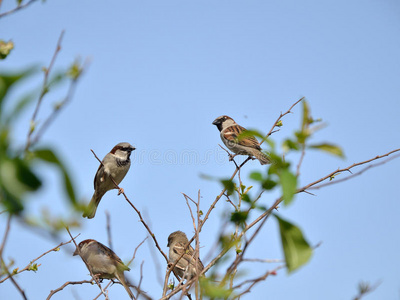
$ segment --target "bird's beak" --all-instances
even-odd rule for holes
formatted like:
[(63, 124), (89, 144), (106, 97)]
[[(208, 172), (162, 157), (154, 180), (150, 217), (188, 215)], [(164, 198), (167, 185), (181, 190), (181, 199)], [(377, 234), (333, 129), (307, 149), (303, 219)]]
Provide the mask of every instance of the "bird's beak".
[(78, 249), (77, 247), (73, 254), (73, 256), (79, 255), (78, 250)]
[(131, 151), (133, 151), (137, 149), (135, 147), (131, 147)]
[(215, 119), (212, 123), (213, 125), (217, 125), (221, 124), (221, 120), (219, 119)]

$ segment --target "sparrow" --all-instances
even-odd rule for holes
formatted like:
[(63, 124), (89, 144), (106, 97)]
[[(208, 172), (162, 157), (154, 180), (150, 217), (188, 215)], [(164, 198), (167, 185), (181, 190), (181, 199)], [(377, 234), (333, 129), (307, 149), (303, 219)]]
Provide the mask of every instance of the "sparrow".
[(188, 248), (187, 246), (189, 242), (187, 238), (186, 234), (181, 231), (175, 231), (169, 235), (167, 247), (169, 247), (169, 260), (168, 264), (172, 265), (178, 260), (180, 256), (184, 253), (182, 257), (175, 266), (174, 269), (175, 273), (181, 278), (185, 275), (184, 279), (189, 280), (191, 279), (201, 272), (204, 268), (203, 264), (199, 258), (195, 262), (194, 250), (189, 244)]
[(220, 132), (220, 136), (223, 142), (227, 147), (230, 150), (236, 154), (229, 159), (232, 160), (234, 156), (239, 155), (246, 155), (253, 156), (258, 159), (261, 165), (269, 164), (270, 160), (261, 150), (260, 144), (254, 136), (248, 136), (238, 139), (238, 136), (242, 133), (246, 131), (246, 129), (238, 124), (229, 116), (224, 115), (215, 119), (212, 124), (217, 126), (217, 127)]
[[(83, 217), (94, 218), (98, 206), (105, 193), (110, 190), (116, 188), (110, 177), (110, 174), (118, 185), (121, 182), (127, 173), (131, 165), (130, 156), (135, 147), (126, 142), (123, 142), (116, 145), (103, 159), (96, 173), (94, 180), (94, 193), (86, 210), (83, 214)], [(123, 189), (120, 189), (119, 194), (123, 192)]]
[(92, 239), (88, 239), (79, 243), (78, 246), (72, 256), (80, 255), (81, 257), (90, 269), (94, 276), (96, 276), (101, 279), (118, 279), (128, 293), (131, 299), (134, 298), (133, 294), (129, 287), (124, 275), (124, 271), (130, 271), (130, 268), (123, 264), (121, 260), (111, 249), (100, 243)]

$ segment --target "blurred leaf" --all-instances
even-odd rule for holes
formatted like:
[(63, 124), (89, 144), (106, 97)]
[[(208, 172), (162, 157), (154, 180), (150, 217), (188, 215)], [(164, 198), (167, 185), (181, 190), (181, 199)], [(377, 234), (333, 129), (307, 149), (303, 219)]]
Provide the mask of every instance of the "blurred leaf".
[(40, 180), (31, 169), (27, 162), (18, 158), (11, 159), (4, 155), (2, 155), (0, 163), (0, 197), (2, 205), (9, 211), (12, 213), (20, 213), (23, 209), (22, 199), (25, 193), (37, 190), (42, 184)]
[(300, 229), (296, 226), (281, 218), (276, 215), (274, 215), (277, 219), (279, 223), (280, 235), (286, 263), (289, 273), (293, 272), (301, 266), (308, 262), (311, 257), (312, 253), (312, 249), (307, 242), (304, 237)]
[(56, 165), (63, 175), (64, 187), (69, 199), (74, 206), (78, 205), (73, 185), (69, 175), (64, 165), (52, 150), (43, 148), (45, 149), (39, 149), (35, 151), (34, 150), (34, 155), (38, 158), (46, 162)]
[(21, 72), (13, 74), (10, 74), (0, 73), (0, 111), (2, 110), (1, 109), (4, 98), (11, 86), (21, 79), (26, 77), (34, 73), (37, 69), (35, 68), (30, 68)]
[(279, 176), (282, 189), (284, 203), (285, 205), (289, 205), (293, 199), (294, 195), (296, 191), (297, 182), (297, 178), (290, 170), (286, 169), (281, 172)]
[(308, 125), (313, 121), (309, 121), (312, 120), (312, 119), (310, 115), (310, 110), (308, 104), (306, 100), (304, 100), (302, 101), (303, 107), (303, 115), (302, 122), (302, 126), (301, 128), (303, 133), (308, 127)]
[(234, 192), (235, 188), (235, 185), (232, 180), (228, 179), (224, 180), (221, 180), (221, 182), (226, 190), (228, 195), (230, 195)]
[(283, 124), (282, 120), (279, 120), (276, 125), (278, 127), (284, 126), (283, 125)]
[(41, 186), (41, 182), (37, 176), (32, 172), (26, 162), (20, 159), (16, 158), (11, 160), (12, 159), (3, 160), (0, 165), (0, 177), (2, 184), (9, 192), (17, 197), (22, 196), (25, 192), (30, 191), (35, 191)]
[(211, 280), (205, 277), (201, 277), (200, 280), (200, 286), (204, 296), (209, 298), (212, 299), (226, 299), (232, 296), (232, 290), (219, 285), (220, 284), (216, 284)]
[(342, 150), (339, 146), (327, 143), (321, 143), (323, 144), (318, 144), (307, 146), (310, 148), (314, 149), (318, 149), (343, 158), (344, 158), (344, 154)]
[(67, 73), (66, 75), (65, 71), (57, 71), (54, 76), (53, 74), (49, 80), (48, 85), (49, 87), (53, 87), (57, 85), (62, 83), (63, 82), (67, 79)]
[(248, 217), (248, 211), (236, 211), (232, 213), (230, 221), (238, 225), (244, 225)]
[(35, 92), (34, 94), (33, 92), (26, 95), (19, 100), (15, 106), (11, 111), (6, 117), (5, 124), (9, 124), (13, 121), (17, 119), (20, 114), (35, 98)]
[(299, 147), (298, 143), (290, 139), (286, 139), (283, 143), (282, 146), (285, 152), (288, 152), (290, 150), (299, 150), (300, 147)]
[(276, 182), (268, 178), (262, 182), (262, 187), (266, 190), (272, 190), (277, 184)]
[(4, 59), (8, 56), (10, 52), (14, 47), (14, 43), (11, 41), (5, 42), (4, 40), (0, 40), (0, 59)]
[(83, 70), (78, 61), (75, 61), (70, 67), (68, 71), (67, 70), (67, 74), (71, 79), (76, 80), (78, 79), (82, 72), (82, 70)]
[(282, 171), (281, 170), (287, 169), (290, 167), (290, 163), (282, 159), (283, 158), (274, 153), (270, 153), (269, 156), (272, 162), (272, 163), (268, 169), (268, 175), (277, 174), (278, 174)]
[(309, 131), (307, 130), (303, 130), (305, 131), (297, 131), (296, 130), (295, 135), (297, 139), (297, 142), (301, 144), (305, 144), (305, 143), (307, 139), (310, 135)]
[(7, 211), (12, 214), (17, 214), (21, 212), (24, 208), (23, 206), (20, 198), (13, 195), (8, 192), (5, 188), (0, 185), (0, 202)]
[(261, 173), (259, 172), (252, 172), (249, 177), (254, 180), (257, 181), (262, 181), (263, 179), (263, 177)]

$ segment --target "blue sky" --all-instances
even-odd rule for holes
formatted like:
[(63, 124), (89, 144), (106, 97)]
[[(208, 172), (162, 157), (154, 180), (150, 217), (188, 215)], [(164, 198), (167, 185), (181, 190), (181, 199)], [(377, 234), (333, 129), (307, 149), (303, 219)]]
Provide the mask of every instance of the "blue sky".
[[(205, 211), (222, 188), (218, 183), (204, 179), (199, 175), (206, 174), (221, 178), (230, 176), (234, 168), (218, 145), (221, 141), (217, 129), (211, 123), (218, 115), (230, 115), (242, 126), (268, 132), (278, 115), (303, 96), (307, 98), (314, 117), (323, 119), (328, 126), (315, 135), (313, 142), (328, 141), (342, 145), (346, 156), (344, 160), (312, 151), (306, 154), (301, 173), (300, 184), (307, 184), (338, 168), (399, 148), (400, 79), (400, 4), (396, 1), (201, 1), (168, 1), (74, 2), (64, 0), (34, 3), (26, 9), (0, 19), (0, 38), (14, 41), (15, 49), (5, 61), (0, 62), (0, 70), (14, 70), (35, 64), (48, 65), (61, 31), (66, 30), (56, 67), (65, 68), (78, 57), (91, 59), (90, 66), (80, 81), (74, 98), (42, 139), (42, 145), (51, 145), (63, 156), (73, 176), (79, 198), (88, 201), (93, 193), (93, 178), (98, 166), (90, 148), (101, 158), (118, 142), (127, 141), (136, 146), (131, 169), (122, 184), (128, 196), (151, 222), (151, 226), (165, 252), (168, 234), (179, 229), (191, 235), (193, 231), (191, 219), (181, 192), (195, 197), (200, 188), (202, 207)], [(312, 245), (322, 242), (307, 265), (292, 275), (283, 271), (256, 286), (246, 299), (322, 299), (350, 299), (356, 295), (359, 281), (382, 282), (367, 299), (400, 299), (399, 221), (400, 203), (398, 180), (400, 158), (344, 183), (315, 191), (316, 196), (297, 195), (294, 204), (280, 210), (281, 216), (300, 226)], [(129, 260), (136, 246), (145, 238), (147, 233), (134, 212), (123, 199), (112, 190), (102, 200), (95, 219), (82, 221), (79, 240), (91, 238), (107, 244), (105, 210), (110, 212), (115, 252), (125, 261)], [(37, 273), (22, 273), (16, 278), (30, 299), (44, 299), (49, 292), (67, 281), (89, 279), (84, 264), (72, 254), (71, 246), (45, 256)], [(17, 266), (23, 267), (31, 260), (57, 244), (30, 231), (14, 221), (4, 256), (14, 258)], [(42, 191), (30, 199), (29, 208), (36, 213), (47, 206), (54, 216), (70, 216), (71, 212), (64, 196), (58, 172), (46, 166), (37, 166), (46, 183)], [(160, 265), (155, 264), (150, 249), (155, 249), (151, 243), (140, 248), (128, 277), (137, 282), (140, 275), (140, 263), (144, 260), (144, 280), (142, 286), (154, 297), (161, 296), (162, 288), (157, 278), (164, 275), (165, 266), (161, 256), (154, 251)], [(248, 256), (269, 259), (282, 258), (277, 226), (272, 218), (266, 225)], [(228, 203), (221, 201), (201, 233), (201, 258), (205, 257), (215, 243), (223, 215), (230, 212)], [(283, 121), (285, 126), (271, 138), (280, 143), (300, 125), (301, 110), (298, 106)], [(57, 294), (52, 299), (93, 298), (99, 290), (94, 286), (73, 286)], [(14, 131), (15, 143), (24, 143), (33, 106), (23, 116)], [(277, 265), (246, 263), (240, 268), (252, 278)], [(39, 118), (43, 119), (52, 103), (62, 98), (64, 91), (60, 90), (49, 95)], [(10, 299), (19, 299), (11, 281), (0, 285), (0, 293)], [(264, 169), (255, 161), (246, 165), (241, 177), (250, 185), (249, 172)], [(110, 299), (125, 296), (123, 287), (115, 286), (110, 289)], [(263, 205), (270, 206), (278, 195), (273, 194), (262, 197)], [(0, 12), (10, 9), (16, 1), (3, 1)], [(26, 83), (32, 87), (41, 83), (40, 76)], [(187, 152), (196, 157), (197, 161), (185, 159)], [(298, 156), (288, 155), (287, 159), (297, 162)], [(10, 102), (23, 92), (16, 90)], [(2, 217), (0, 223), (2, 233), (6, 219)]]

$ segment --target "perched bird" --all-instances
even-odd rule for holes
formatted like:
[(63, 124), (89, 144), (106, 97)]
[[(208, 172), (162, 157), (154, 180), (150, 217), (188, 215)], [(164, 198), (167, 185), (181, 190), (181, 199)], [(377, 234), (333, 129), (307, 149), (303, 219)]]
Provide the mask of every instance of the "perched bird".
[(181, 278), (185, 275), (184, 279), (189, 280), (191, 279), (201, 272), (204, 268), (200, 258), (195, 259), (194, 250), (190, 245), (188, 246), (189, 241), (188, 240), (186, 234), (181, 231), (177, 231), (170, 234), (168, 238), (168, 242), (167, 247), (169, 247), (169, 265), (173, 265), (178, 259), (184, 253), (182, 257), (175, 266), (174, 269), (175, 273)]
[(237, 155), (246, 155), (253, 156), (259, 160), (262, 165), (270, 163), (270, 160), (261, 150), (260, 144), (254, 136), (245, 136), (241, 138), (237, 137), (247, 129), (239, 125), (229, 116), (224, 115), (215, 119), (212, 124), (217, 126), (217, 127), (220, 132), (220, 136), (223, 142), (227, 147), (230, 150), (236, 154), (230, 158), (232, 159)]
[[(105, 156), (96, 173), (94, 180), (94, 193), (87, 209), (82, 216), (90, 219), (94, 217), (98, 206), (102, 198), (106, 192), (116, 188), (110, 177), (110, 174), (117, 184), (121, 182), (129, 170), (131, 163), (130, 158), (131, 152), (136, 149), (126, 141), (118, 144)], [(124, 192), (122, 188), (119, 192), (120, 193)]]
[(132, 300), (134, 298), (133, 294), (129, 287), (124, 275), (124, 271), (128, 271), (131, 269), (124, 265), (120, 258), (110, 249), (104, 245), (92, 239), (88, 239), (79, 243), (78, 247), (73, 254), (75, 256), (80, 255), (85, 262), (92, 271), (93, 275), (101, 279), (118, 279), (124, 287)]

